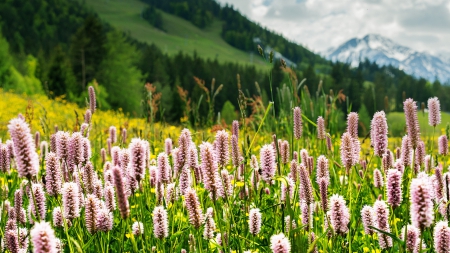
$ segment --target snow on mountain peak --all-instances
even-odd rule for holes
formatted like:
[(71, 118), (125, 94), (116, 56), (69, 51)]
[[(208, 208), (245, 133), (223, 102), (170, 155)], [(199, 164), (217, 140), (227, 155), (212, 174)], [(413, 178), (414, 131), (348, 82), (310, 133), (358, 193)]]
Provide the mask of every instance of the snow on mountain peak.
[(359, 63), (367, 58), (369, 61), (374, 62), (381, 66), (391, 65), (403, 70), (407, 73), (420, 78), (424, 78), (434, 82), (436, 78), (442, 82), (450, 83), (450, 58), (445, 54), (441, 54), (439, 58), (427, 53), (422, 53), (396, 43), (390, 39), (377, 34), (369, 34), (361, 38), (353, 38), (339, 46), (331, 50), (326, 50), (327, 58), (333, 61), (337, 61), (349, 63), (353, 67), (357, 67)]

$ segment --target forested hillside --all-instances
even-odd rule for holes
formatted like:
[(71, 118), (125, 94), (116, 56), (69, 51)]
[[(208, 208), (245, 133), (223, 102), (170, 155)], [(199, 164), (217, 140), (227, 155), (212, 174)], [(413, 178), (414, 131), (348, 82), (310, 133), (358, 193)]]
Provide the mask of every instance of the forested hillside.
[[(430, 83), (423, 79), (416, 79), (400, 70), (390, 67), (382, 67), (366, 62), (354, 69), (346, 64), (332, 63), (302, 47), (250, 21), (230, 6), (221, 6), (213, 0), (177, 0), (159, 1), (145, 0), (149, 5), (136, 14), (135, 20), (149, 20), (144, 25), (156, 27), (160, 33), (171, 33), (165, 27), (169, 13), (180, 17), (208, 33), (208, 25), (222, 23), (221, 37), (226, 43), (244, 52), (253, 52), (255, 58), (260, 57), (256, 46), (271, 47), (298, 65), (296, 69), (282, 68), (278, 59), (262, 69), (260, 64), (229, 62), (204, 56), (200, 50), (196, 52), (184, 50), (184, 44), (179, 42), (179, 53), (166, 54), (165, 49), (150, 43), (151, 39), (143, 41), (124, 27), (117, 28), (108, 23), (112, 16), (104, 15), (101, 11), (103, 1), (98, 1), (95, 8), (81, 1), (55, 0), (6, 0), (0, 4), (2, 37), (0, 41), (0, 79), (2, 88), (22, 93), (42, 93), (52, 97), (65, 95), (68, 100), (83, 104), (88, 84), (95, 84), (101, 108), (121, 109), (134, 116), (148, 116), (149, 93), (160, 93), (156, 118), (172, 122), (179, 122), (186, 119), (204, 121), (210, 111), (207, 96), (214, 100), (212, 113), (237, 111), (238, 105), (237, 87), (239, 83), (246, 96), (250, 98), (261, 97), (263, 102), (281, 99), (277, 92), (281, 86), (291, 80), (296, 84), (307, 78), (298, 93), (306, 92), (314, 96), (328, 94), (331, 88), (336, 95), (340, 90), (352, 103), (343, 101), (338, 105), (345, 113), (349, 110), (363, 112), (368, 116), (379, 110), (399, 111), (404, 97), (411, 97), (420, 102), (425, 102), (428, 97), (439, 96), (443, 110), (450, 110), (450, 88), (437, 82)], [(104, 1), (109, 11), (120, 12), (120, 8), (108, 3), (119, 0)], [(215, 97), (210, 90), (213, 78), (215, 83), (215, 92), (223, 84)]]

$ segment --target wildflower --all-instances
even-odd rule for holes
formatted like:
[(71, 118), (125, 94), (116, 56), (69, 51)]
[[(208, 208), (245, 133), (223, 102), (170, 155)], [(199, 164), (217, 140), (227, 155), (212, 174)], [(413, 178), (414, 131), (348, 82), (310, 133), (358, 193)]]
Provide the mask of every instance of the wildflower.
[(175, 183), (169, 183), (171, 184), (167, 184), (166, 190), (166, 194), (165, 198), (167, 203), (172, 203), (174, 202), (176, 197), (175, 194)]
[(96, 96), (94, 88), (91, 86), (90, 85), (88, 89), (89, 95), (89, 101), (90, 111), (93, 113), (91, 114), (95, 113), (96, 107)]
[[(408, 252), (415, 252), (418, 250), (419, 242), (420, 230), (415, 227), (411, 225), (407, 225), (406, 228), (404, 226), (401, 230), (402, 232), (401, 236), (403, 240), (404, 240), (406, 244), (406, 248)], [(406, 237), (405, 234), (405, 229), (406, 231)]]
[(58, 206), (53, 209), (52, 217), (53, 219), (53, 226), (58, 227), (62, 227), (64, 226), (63, 215), (62, 210), (61, 212), (61, 207)]
[(6, 232), (5, 230), (4, 241), (5, 245), (7, 249), (11, 252), (16, 253), (14, 252), (19, 252), (20, 246), (19, 248), (18, 235), (16, 230), (7, 230)]
[(133, 235), (138, 236), (142, 235), (144, 232), (144, 227), (142, 222), (136, 221), (135, 221), (132, 226), (132, 229)]
[(295, 229), (297, 226), (297, 225), (294, 219), (291, 222), (291, 219), (289, 215), (287, 216), (286, 216), (284, 220), (286, 225), (285, 228), (285, 233), (288, 234), (291, 229)]
[[(138, 138), (133, 138), (129, 146), (130, 156), (130, 169), (132, 169), (134, 173), (135, 179), (139, 182), (143, 179), (145, 175), (146, 161), (146, 145), (143, 140), (142, 140)], [(166, 178), (170, 175), (166, 174), (162, 179), (164, 182), (168, 182), (169, 178)], [(170, 170), (170, 164), (168, 169), (169, 170)], [(158, 156), (158, 161), (160, 160)], [(165, 171), (168, 173), (170, 171)], [(168, 161), (167, 164), (168, 166)]]
[(204, 186), (211, 194), (212, 199), (215, 200), (218, 198), (223, 196), (224, 192), (222, 182), (219, 175), (218, 171), (218, 167), (217, 160), (213, 147), (210, 143), (204, 142), (200, 145), (201, 155), (201, 163), (203, 178)]
[(188, 150), (192, 142), (191, 134), (189, 130), (187, 129), (183, 129), (178, 140), (178, 144), (177, 161), (178, 166), (175, 168), (180, 170), (189, 159), (188, 154)]
[(62, 181), (62, 177), (61, 172), (59, 161), (55, 153), (51, 152), (47, 154), (46, 161), (46, 177), (45, 175), (46, 187), (47, 193), (51, 196), (55, 196), (59, 194), (61, 190)]
[(347, 127), (346, 132), (348, 132), (352, 138), (358, 138), (358, 122), (359, 118), (358, 113), (354, 112), (350, 112), (347, 116)]
[(317, 139), (323, 140), (324, 139), (325, 139), (326, 132), (325, 131), (325, 124), (324, 120), (322, 116), (319, 116), (317, 120)]
[(429, 115), (428, 113), (429, 121), (429, 125), (435, 127), (439, 124), (441, 123), (440, 107), (440, 103), (437, 97), (433, 97), (428, 99), (428, 107)]
[(74, 132), (70, 138), (69, 141), (69, 158), (68, 165), (69, 163), (69, 168), (72, 172), (75, 167), (79, 165), (83, 162), (84, 162), (83, 147), (83, 136), (78, 132)]
[(239, 122), (237, 120), (233, 120), (232, 125), (232, 135), (239, 136)]
[(281, 147), (280, 151), (281, 157), (281, 163), (285, 164), (288, 163), (289, 159), (290, 159), (289, 146), (289, 142), (286, 140), (285, 140), (281, 142)]
[(94, 170), (93, 164), (89, 161), (85, 164), (84, 171), (82, 175), (82, 179), (87, 193), (93, 193), (94, 189), (94, 185), (95, 181), (97, 178), (97, 176)]
[(386, 153), (388, 144), (388, 136), (387, 138), (388, 131), (388, 127), (386, 117), (384, 111), (379, 111), (381, 112), (376, 112), (373, 117), (371, 124), (371, 138), (373, 138), (371, 141), (374, 148), (374, 154), (381, 157), (382, 155)]
[(43, 220), (45, 220), (46, 212), (46, 202), (45, 193), (42, 185), (37, 183), (38, 184), (32, 184), (32, 188), (31, 186), (33, 192), (34, 200), (30, 202), (31, 209), (34, 216), (39, 217), (38, 219)]
[(295, 184), (292, 178), (287, 177), (286, 180), (287, 180), (287, 184), (283, 181), (281, 185), (281, 195), (280, 197), (281, 201), (285, 202), (288, 195), (290, 199), (292, 199), (294, 195), (294, 188)]
[(207, 240), (214, 238), (214, 232), (216, 229), (215, 223), (213, 217), (213, 210), (210, 206), (207, 210), (205, 217), (205, 224), (203, 236), (204, 239)]
[(347, 175), (349, 172), (351, 167), (355, 165), (354, 156), (354, 148), (353, 141), (351, 135), (347, 132), (342, 135), (341, 146), (341, 159), (342, 163), (346, 169)]
[(430, 226), (433, 222), (434, 218), (433, 204), (431, 198), (431, 191), (429, 183), (427, 178), (416, 178), (412, 180), (410, 187), (410, 198), (411, 204), (410, 208), (412, 224), (419, 229), (423, 229)]
[(14, 206), (16, 217), (18, 221), (24, 224), (25, 222), (25, 217), (22, 213), (23, 201), (23, 192), (21, 189), (17, 189), (14, 194)]
[(8, 147), (6, 144), (1, 144), (0, 142), (0, 171), (5, 172), (9, 172), (10, 168), (10, 161), (11, 159)]
[(180, 193), (183, 195), (186, 193), (187, 189), (189, 189), (191, 186), (191, 171), (189, 167), (189, 166), (185, 165), (183, 168), (180, 175), (179, 184)]
[(173, 147), (172, 140), (173, 139), (167, 138), (165, 140), (165, 153), (168, 155), (170, 155)]
[(171, 175), (170, 174), (171, 168), (170, 166), (168, 157), (166, 153), (161, 153), (158, 155), (157, 162), (158, 166), (157, 167), (157, 181), (163, 183), (168, 183), (170, 180)]
[(361, 211), (361, 217), (364, 229), (365, 234), (370, 235), (374, 232), (373, 231), (370, 227), (375, 225), (374, 222), (374, 216), (373, 209), (371, 206), (365, 205)]
[(35, 137), (34, 141), (35, 139), (35, 147), (38, 147), (40, 143), (40, 132), (38, 131), (36, 131), (35, 134), (34, 138)]
[(260, 166), (262, 173), (262, 178), (269, 184), (270, 184), (272, 179), (275, 174), (276, 170), (275, 156), (275, 152), (272, 145), (265, 145), (261, 148), (260, 153)]
[(225, 192), (227, 196), (231, 196), (233, 193), (233, 185), (231, 184), (231, 180), (230, 176), (228, 172), (228, 170), (224, 169), (221, 171), (221, 175), (225, 190)]
[(229, 138), (228, 134), (225, 130), (221, 130), (216, 133), (215, 146), (216, 153), (218, 165), (223, 167), (227, 165), (229, 161)]
[(324, 211), (327, 209), (328, 203), (328, 191), (327, 193), (329, 181), (326, 178), (322, 177), (319, 182), (319, 188), (321, 200), (321, 206)]
[(90, 194), (87, 194), (85, 202), (85, 222), (88, 232), (92, 234), (96, 232), (96, 226), (95, 228), (96, 218), (96, 214), (100, 207), (99, 199), (94, 195)]
[[(90, 124), (92, 116), (92, 113), (90, 109), (86, 109), (84, 116), (84, 121), (86, 124)], [(83, 133), (82, 130), (81, 132)]]
[(198, 153), (196, 145), (193, 143), (192, 142), (188, 149), (189, 157), (188, 166), (191, 168), (197, 168), (199, 164), (198, 161)]
[(117, 131), (115, 126), (110, 126), (109, 131), (109, 139), (111, 140), (111, 144), (115, 144), (117, 141)]
[(385, 152), (382, 156), (382, 167), (384, 171), (386, 171), (392, 168), (393, 168), (394, 162), (394, 158), (393, 154), (390, 150), (386, 150), (386, 154)]
[(414, 150), (417, 146), (418, 142), (420, 138), (420, 130), (417, 113), (417, 107), (416, 102), (412, 100), (414, 99), (409, 98), (404, 101), (404, 109), (406, 121), (406, 125), (409, 139), (409, 142)]
[[(381, 200), (377, 200), (374, 204), (373, 209), (373, 213), (375, 214), (376, 226), (379, 229), (386, 232), (390, 232), (389, 221), (388, 223), (389, 215), (389, 210), (385, 202)], [(377, 232), (379, 244), (382, 249), (384, 249), (392, 247), (392, 238), (380, 232)]]
[(163, 206), (157, 206), (153, 211), (153, 232), (155, 237), (161, 239), (168, 237), (168, 223), (167, 212), (164, 208)]
[(90, 142), (88, 138), (83, 138), (82, 147), (83, 145), (83, 157), (85, 162), (89, 161), (92, 155)]
[(129, 215), (129, 206), (128, 199), (126, 195), (124, 182), (123, 181), (122, 174), (119, 167), (117, 167), (117, 166), (113, 168), (113, 175), (115, 187), (116, 188), (117, 198), (119, 209), (121, 215), (124, 219), (128, 217)]
[(240, 155), (238, 139), (238, 136), (236, 135), (232, 135), (231, 141), (232, 155), (232, 162), (234, 167), (240, 166), (239, 165), (239, 164), (240, 158), (239, 160)]
[(308, 171), (307, 171), (306, 167), (301, 164), (300, 165), (300, 199), (304, 200), (308, 205), (314, 202), (313, 190)]
[(443, 135), (438, 138), (438, 151), (439, 155), (441, 155), (446, 156), (448, 153), (448, 140), (446, 135)]
[(348, 231), (348, 225), (350, 221), (350, 214), (343, 197), (337, 194), (335, 194), (330, 197), (329, 212), (329, 213), (331, 224), (335, 232), (339, 234), (346, 234)]
[(189, 218), (189, 222), (197, 229), (202, 225), (203, 221), (203, 216), (198, 197), (195, 191), (196, 190), (189, 188), (185, 195), (185, 201), (186, 209), (188, 210)]
[(74, 182), (67, 182), (63, 184), (62, 195), (64, 213), (64, 217), (68, 219), (78, 218), (80, 214), (79, 189), (76, 183)]
[(125, 144), (126, 143), (127, 135), (127, 130), (128, 129), (124, 128), (123, 127), (121, 135), (122, 137), (122, 143)]
[(261, 214), (259, 209), (257, 208), (252, 208), (249, 213), (249, 230), (251, 234), (256, 235), (260, 232), (261, 228)]
[(28, 124), (23, 119), (19, 118), (15, 118), (10, 121), (8, 127), (13, 142), (14, 152), (14, 156), (17, 168), (18, 173), (20, 177), (25, 177), (29, 178), (34, 176), (38, 173), (39, 167), (39, 161), (38, 156), (35, 149), (35, 145), (32, 138)]
[(330, 152), (332, 148), (332, 146), (331, 137), (328, 133), (326, 136), (326, 142), (327, 148)]
[(290, 170), (289, 177), (292, 178), (296, 183), (299, 180), (300, 166), (297, 161), (298, 160), (293, 159), (291, 162), (290, 166)]
[(329, 170), (328, 159), (323, 155), (322, 155), (317, 158), (317, 170), (316, 177), (316, 181), (318, 184), (321, 178), (325, 178), (325, 180), (329, 181), (330, 177), (329, 174)]
[(302, 135), (302, 124), (301, 111), (300, 107), (295, 107), (294, 110), (294, 114), (293, 121), (294, 119), (293, 126), (294, 124), (293, 129), (295, 139), (300, 139)]
[(402, 176), (401, 172), (396, 169), (389, 169), (387, 173), (386, 186), (387, 198), (387, 202), (394, 208), (399, 207), (402, 201), (402, 186), (401, 184)]
[(291, 245), (289, 239), (285, 237), (286, 236), (282, 233), (279, 234), (273, 235), (272, 235), (270, 239), (271, 244), (270, 246), (273, 253), (290, 253), (291, 249)]
[(412, 150), (411, 143), (409, 139), (409, 136), (405, 135), (402, 139), (401, 154), (401, 160), (402, 160), (405, 167), (407, 166), (411, 166), (412, 160)]
[(42, 141), (40, 144), (40, 158), (45, 158), (48, 152), (48, 143), (46, 141)]
[(433, 236), (434, 236), (434, 248), (437, 253), (448, 253), (450, 248), (450, 229), (447, 224), (447, 221), (440, 221), (436, 223)]
[(36, 223), (30, 232), (32, 244), (33, 244), (34, 252), (37, 253), (56, 253), (56, 238), (53, 230), (48, 222), (42, 221), (43, 222)]
[(105, 232), (111, 231), (113, 227), (113, 214), (107, 209), (102, 207), (102, 208), (99, 209), (95, 216), (95, 227), (96, 231)]

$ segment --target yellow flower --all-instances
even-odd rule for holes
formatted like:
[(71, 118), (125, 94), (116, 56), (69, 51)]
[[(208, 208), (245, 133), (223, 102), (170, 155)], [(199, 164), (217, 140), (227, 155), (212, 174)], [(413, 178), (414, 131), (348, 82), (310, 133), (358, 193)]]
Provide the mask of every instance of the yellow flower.
[(363, 247), (363, 252), (365, 253), (370, 252), (369, 248), (367, 247)]

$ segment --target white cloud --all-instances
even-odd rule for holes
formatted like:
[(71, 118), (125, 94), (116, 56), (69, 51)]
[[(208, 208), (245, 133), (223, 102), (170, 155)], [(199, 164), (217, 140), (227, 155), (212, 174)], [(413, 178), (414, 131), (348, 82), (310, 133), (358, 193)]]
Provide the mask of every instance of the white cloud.
[(404, 45), (420, 51), (436, 52), (449, 50), (448, 45), (450, 38), (450, 0), (402, 0), (398, 1), (386, 0), (277, 0), (270, 1), (266, 0), (217, 0), (221, 3), (231, 4), (250, 19), (257, 22), (270, 29), (282, 34), (289, 39), (306, 46), (316, 52), (322, 52), (331, 47), (337, 46), (354, 37), (362, 37), (370, 33), (380, 34)]

